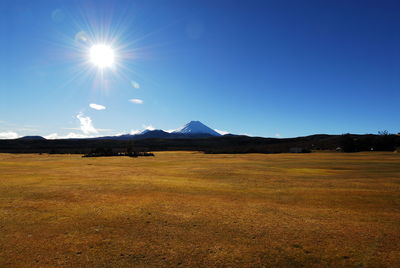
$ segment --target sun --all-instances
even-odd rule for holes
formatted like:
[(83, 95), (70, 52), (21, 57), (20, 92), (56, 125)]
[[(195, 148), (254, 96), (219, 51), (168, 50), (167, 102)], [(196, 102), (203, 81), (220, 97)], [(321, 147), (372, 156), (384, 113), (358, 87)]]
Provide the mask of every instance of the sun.
[(99, 68), (103, 68), (112, 67), (114, 66), (115, 59), (115, 55), (114, 51), (112, 47), (104, 44), (94, 44), (96, 45), (92, 45), (89, 52), (90, 62)]

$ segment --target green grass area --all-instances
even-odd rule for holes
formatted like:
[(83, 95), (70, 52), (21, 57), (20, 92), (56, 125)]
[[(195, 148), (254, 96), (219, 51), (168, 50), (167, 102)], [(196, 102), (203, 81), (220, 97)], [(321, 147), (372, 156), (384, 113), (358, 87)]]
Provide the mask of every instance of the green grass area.
[(400, 267), (400, 154), (375, 152), (348, 154), (343, 153), (210, 155), (194, 152), (158, 152), (155, 157), (137, 158), (122, 157), (82, 158), (77, 155), (30, 155), (0, 154), (0, 267), (155, 267), (159, 266), (208, 267)]

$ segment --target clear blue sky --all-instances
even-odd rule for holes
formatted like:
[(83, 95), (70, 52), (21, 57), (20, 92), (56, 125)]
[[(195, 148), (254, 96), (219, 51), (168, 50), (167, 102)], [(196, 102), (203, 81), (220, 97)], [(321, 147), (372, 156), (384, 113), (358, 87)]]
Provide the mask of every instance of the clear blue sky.
[[(400, 1), (337, 0), (333, 1), (160, 1), (103, 1), (41, 0), (35, 1), (1, 0), (0, 5), (0, 131), (0, 137), (34, 135), (60, 137), (68, 135), (85, 135), (98, 136), (125, 133), (148, 126), (164, 129), (175, 129), (191, 120), (199, 120), (213, 128), (238, 134), (245, 133), (257, 136), (273, 136), (289, 137), (321, 133), (376, 133), (380, 130), (400, 133)], [(110, 45), (115, 49), (116, 63), (113, 68), (104, 68), (101, 75), (98, 67), (88, 62), (90, 46), (98, 42)], [(88, 104), (104, 105), (104, 110), (91, 109)], [(138, 99), (144, 103), (133, 103), (130, 99)], [(134, 80), (140, 88), (132, 86)]]

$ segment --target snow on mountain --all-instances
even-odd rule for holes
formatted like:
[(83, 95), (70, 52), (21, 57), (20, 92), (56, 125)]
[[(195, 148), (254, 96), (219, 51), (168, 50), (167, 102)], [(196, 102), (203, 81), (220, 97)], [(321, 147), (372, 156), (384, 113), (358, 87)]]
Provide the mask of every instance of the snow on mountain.
[(220, 134), (214, 130), (208, 127), (199, 121), (191, 121), (181, 128), (174, 131), (171, 133), (188, 134), (209, 134), (213, 136), (221, 136), (221, 134)]

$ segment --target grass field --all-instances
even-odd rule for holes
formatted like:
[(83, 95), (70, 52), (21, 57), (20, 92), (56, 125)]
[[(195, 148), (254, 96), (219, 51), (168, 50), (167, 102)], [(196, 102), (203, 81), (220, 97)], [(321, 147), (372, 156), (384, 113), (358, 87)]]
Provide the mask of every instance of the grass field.
[(400, 153), (360, 153), (350, 154), (334, 153), (288, 154), (209, 155), (193, 152), (160, 152), (155, 157), (141, 158), (116, 157), (104, 158), (82, 158), (77, 155), (30, 155), (0, 154), (0, 267), (184, 267), (400, 267)]

